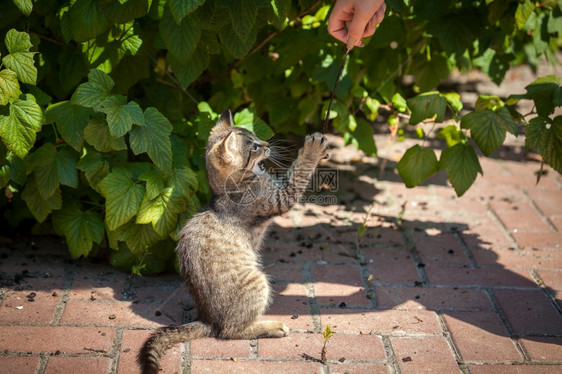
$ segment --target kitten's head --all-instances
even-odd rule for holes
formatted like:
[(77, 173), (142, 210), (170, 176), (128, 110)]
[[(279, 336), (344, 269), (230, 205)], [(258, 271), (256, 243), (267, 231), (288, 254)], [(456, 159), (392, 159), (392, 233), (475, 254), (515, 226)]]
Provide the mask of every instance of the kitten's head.
[(263, 162), (270, 154), (269, 144), (259, 139), (250, 131), (243, 128), (233, 126), (233, 120), (230, 110), (226, 110), (211, 131), (206, 153), (206, 165), (208, 177), (211, 187), (216, 194), (220, 188), (224, 188), (226, 179), (235, 175), (246, 177), (252, 174), (261, 175), (265, 173), (265, 169)]

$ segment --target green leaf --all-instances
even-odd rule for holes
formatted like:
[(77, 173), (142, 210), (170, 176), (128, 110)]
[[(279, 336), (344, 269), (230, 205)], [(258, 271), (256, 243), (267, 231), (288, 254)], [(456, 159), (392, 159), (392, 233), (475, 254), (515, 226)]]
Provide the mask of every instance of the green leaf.
[(92, 188), (96, 189), (99, 182), (109, 174), (110, 166), (108, 160), (100, 153), (92, 150), (88, 150), (86, 154), (82, 156), (77, 165), (77, 168), (83, 171), (85, 175), (88, 182)]
[(255, 22), (258, 9), (255, 5), (254, 0), (232, 0), (229, 9), (232, 26), (235, 32), (241, 40), (246, 40), (252, 32)]
[(33, 7), (32, 0), (13, 0), (14, 3), (17, 7), (25, 16), (29, 16), (31, 14)]
[(25, 188), (22, 193), (22, 198), (26, 203), (29, 209), (38, 222), (43, 222), (52, 211), (62, 208), (62, 195), (60, 189), (57, 189), (48, 199), (43, 199), (37, 187), (36, 181), (34, 179), (30, 179), (26, 184)]
[(30, 39), (29, 34), (12, 29), (6, 34), (5, 41), (6, 47), (10, 53), (2, 59), (4, 65), (16, 73), (19, 80), (24, 83), (35, 85), (37, 78), (37, 68), (35, 67), (33, 58), (34, 52), (29, 52), (29, 50), (32, 46)]
[(399, 93), (395, 93), (392, 98), (392, 103), (393, 105), (398, 111), (403, 113), (407, 111), (408, 109), (407, 103), (405, 98)]
[(98, 184), (101, 194), (105, 197), (106, 201), (105, 205), (106, 209), (106, 214), (105, 221), (109, 230), (114, 230), (128, 222), (133, 217), (138, 213), (142, 199), (145, 194), (145, 188), (140, 184), (133, 181), (133, 176), (131, 171), (121, 167), (117, 167), (102, 180)]
[(239, 112), (235, 113), (234, 118), (234, 126), (241, 127), (247, 129), (251, 131), (259, 138), (263, 140), (267, 140), (271, 138), (274, 134), (273, 130), (260, 118), (256, 114), (254, 108), (246, 108)]
[(255, 25), (254, 26), (246, 38), (242, 39), (238, 35), (234, 30), (232, 25), (229, 23), (221, 28), (219, 32), (219, 37), (221, 42), (226, 48), (231, 55), (236, 59), (241, 58), (246, 55), (254, 44), (256, 39), (257, 31)]
[(463, 108), (463, 106), (460, 95), (457, 93), (448, 93), (440, 95), (445, 98), (447, 102), (455, 112), (460, 113), (460, 112)]
[(411, 125), (415, 125), (427, 119), (433, 119), (438, 123), (443, 122), (447, 105), (447, 99), (437, 92), (429, 92), (417, 96), (408, 100), (408, 105), (412, 113), (409, 122)]
[(160, 171), (152, 169), (147, 171), (143, 173), (139, 176), (139, 180), (146, 182), (146, 191), (145, 198), (152, 199), (156, 198), (161, 192), (165, 188), (165, 184), (166, 176)]
[(544, 161), (559, 173), (562, 173), (562, 116), (557, 116), (552, 120), (547, 117), (536, 117), (530, 120), (527, 126), (525, 147), (533, 149), (537, 149), (541, 155)]
[(202, 74), (208, 66), (209, 62), (209, 55), (205, 49), (201, 48), (197, 48), (196, 50), (187, 61), (183, 62), (177, 59), (172, 54), (170, 57), (170, 64), (175, 75), (182, 87), (186, 88)]
[(501, 107), (495, 111), (488, 109), (467, 114), (461, 119), (461, 128), (470, 129), (472, 137), (486, 156), (490, 156), (492, 152), (504, 142), (507, 130), (517, 136), (518, 129), (509, 112), (506, 107)]
[(41, 130), (42, 125), (45, 120), (41, 107), (38, 106), (33, 95), (29, 94), (25, 94), (20, 98), (11, 103), (9, 110), (10, 115), (6, 116), (0, 115), (0, 135), (7, 148), (22, 159), (29, 151), (35, 142), (37, 132)]
[(31, 154), (27, 160), (33, 167), (36, 183), (37, 181), (37, 188), (43, 199), (48, 199), (59, 188), (60, 182), (58, 174), (57, 157), (57, 153), (56, 149), (52, 143), (46, 143)]
[(13, 71), (9, 69), (0, 70), (0, 105), (4, 105), (8, 104), (10, 99), (18, 97), (21, 93), (19, 83), (17, 79), (17, 74)]
[(443, 151), (439, 163), (440, 169), (445, 169), (449, 180), (454, 188), (456, 193), (459, 197), (463, 195), (475, 181), (478, 173), (483, 174), (478, 158), (473, 148), (467, 141), (463, 143), (459, 143)]
[(526, 96), (534, 101), (539, 116), (543, 117), (547, 117), (554, 112), (556, 106), (562, 106), (562, 79), (554, 75), (539, 78), (535, 81), (526, 87), (527, 92)]
[(520, 30), (524, 28), (526, 23), (530, 16), (533, 12), (535, 7), (534, 3), (529, 0), (525, 0), (518, 5), (515, 15), (516, 26)]
[(135, 155), (146, 152), (155, 164), (164, 172), (171, 172), (172, 162), (172, 151), (170, 137), (172, 126), (170, 122), (156, 109), (151, 107), (146, 109), (144, 113), (145, 119), (145, 126), (135, 126), (130, 133), (130, 145)]
[(368, 122), (361, 118), (357, 122), (356, 130), (352, 132), (345, 132), (344, 137), (346, 143), (350, 143), (367, 154), (371, 156), (376, 157), (377, 153), (377, 149), (376, 145), (374, 141), (374, 135), (372, 127)]
[(168, 5), (172, 16), (178, 25), (186, 15), (192, 12), (205, 2), (205, 0), (169, 0)]
[(93, 68), (88, 75), (88, 82), (81, 84), (76, 90), (71, 99), (71, 104), (97, 109), (105, 98), (110, 95), (111, 90), (114, 85), (114, 81), (107, 75), (101, 71)]
[(127, 230), (125, 234), (125, 239), (127, 246), (133, 254), (144, 254), (151, 247), (163, 239), (160, 235), (156, 232), (151, 224), (131, 224), (127, 226)]
[(447, 14), (438, 24), (438, 39), (444, 51), (449, 55), (454, 54), (458, 57), (462, 56), (465, 51), (472, 46), (473, 42), (477, 39), (480, 29), (479, 17), (472, 12), (468, 11), (457, 14)]
[(198, 185), (197, 174), (190, 169), (186, 167), (181, 167), (173, 170), (173, 174), (170, 178), (169, 185), (175, 193), (185, 197), (190, 197), (197, 189)]
[(97, 151), (104, 152), (109, 152), (113, 150), (126, 150), (127, 148), (123, 137), (114, 137), (111, 135), (109, 127), (104, 118), (96, 117), (90, 120), (84, 131), (84, 138), (88, 144), (92, 145)]
[(188, 61), (196, 48), (201, 36), (201, 26), (197, 20), (193, 15), (189, 15), (182, 19), (181, 23), (178, 25), (174, 20), (170, 12), (166, 10), (159, 25), (160, 35), (166, 47), (175, 58), (183, 62)]
[(132, 101), (128, 103), (125, 96), (117, 95), (112, 95), (107, 97), (101, 102), (99, 110), (107, 115), (107, 120), (110, 132), (113, 137), (119, 137), (123, 136), (132, 129), (132, 125), (135, 124), (144, 126), (144, 118), (142, 110), (136, 102)]
[(61, 148), (57, 153), (56, 157), (56, 161), (58, 176), (60, 183), (67, 186), (74, 188), (78, 188), (78, 177), (77, 170), (78, 154), (74, 151), (70, 149), (66, 148)]
[(466, 138), (462, 132), (458, 129), (456, 125), (449, 125), (442, 129), (438, 133), (438, 137), (446, 140), (448, 147), (452, 147), (459, 143)]
[(146, 15), (150, 9), (151, 4), (154, 0), (131, 0), (125, 1), (103, 0), (99, 2), (99, 7), (104, 16), (114, 23), (121, 24), (126, 23), (134, 19), (142, 17)]
[(81, 256), (87, 256), (91, 251), (94, 242), (100, 244), (104, 236), (105, 230), (103, 221), (100, 215), (92, 210), (88, 210), (83, 213), (75, 203), (71, 205), (53, 213), (53, 223), (56, 228), (64, 234), (71, 256), (75, 259)]
[(72, 3), (69, 11), (70, 17), (70, 23), (74, 40), (78, 42), (84, 42), (95, 37), (105, 31), (110, 25), (108, 19), (102, 14), (98, 8), (98, 2), (89, 0), (77, 0)]
[(407, 150), (397, 165), (397, 169), (407, 188), (411, 188), (420, 185), (428, 178), (438, 171), (438, 161), (433, 149), (423, 148), (418, 145), (415, 145)]
[(57, 128), (64, 140), (76, 150), (79, 151), (81, 150), (84, 138), (84, 129), (88, 123), (91, 114), (91, 110), (77, 105), (72, 105), (70, 101), (62, 101), (48, 106), (45, 112), (45, 116), (48, 123), (56, 122)]
[(449, 68), (446, 59), (440, 55), (435, 55), (427, 62), (424, 57), (414, 62), (411, 71), (415, 78), (416, 82), (420, 87), (420, 91), (424, 92), (435, 88), (441, 80), (447, 78), (449, 74)]
[(176, 226), (178, 214), (185, 210), (185, 200), (174, 192), (172, 188), (166, 188), (159, 193), (159, 195), (152, 199), (150, 199), (145, 195), (142, 201), (136, 221), (136, 223), (143, 224), (152, 223), (153, 228), (159, 235), (164, 236), (168, 235), (174, 228)]

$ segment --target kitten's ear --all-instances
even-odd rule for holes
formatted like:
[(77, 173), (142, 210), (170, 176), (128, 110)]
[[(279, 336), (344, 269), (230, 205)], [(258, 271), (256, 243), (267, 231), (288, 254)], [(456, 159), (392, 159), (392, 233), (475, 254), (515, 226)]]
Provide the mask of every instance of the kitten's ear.
[(216, 124), (211, 131), (211, 134), (216, 134), (223, 131), (227, 130), (231, 127), (233, 126), (233, 120), (231, 112), (228, 108), (223, 113)]

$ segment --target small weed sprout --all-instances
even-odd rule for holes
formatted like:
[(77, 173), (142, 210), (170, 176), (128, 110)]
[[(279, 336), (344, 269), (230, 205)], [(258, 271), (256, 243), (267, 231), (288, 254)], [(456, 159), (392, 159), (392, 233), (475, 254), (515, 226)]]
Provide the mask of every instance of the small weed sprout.
[(325, 364), (327, 360), (327, 355), (326, 357), (327, 351), (327, 346), (328, 340), (336, 333), (331, 330), (330, 324), (329, 326), (328, 324), (323, 332), (323, 334), (324, 342), (321, 354), (321, 361), (324, 365)]

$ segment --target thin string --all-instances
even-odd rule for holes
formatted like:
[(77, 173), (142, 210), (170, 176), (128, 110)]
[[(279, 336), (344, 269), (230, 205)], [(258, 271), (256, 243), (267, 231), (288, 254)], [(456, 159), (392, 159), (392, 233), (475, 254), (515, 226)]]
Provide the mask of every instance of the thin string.
[(334, 86), (330, 99), (325, 118), (322, 132), (325, 134), (327, 131), (330, 116), (330, 112), (333, 101), (334, 100), (337, 89), (338, 84), (344, 67), (346, 63), (347, 57), (349, 54), (352, 48), (348, 48), (345, 53), (341, 64), (335, 81)]

